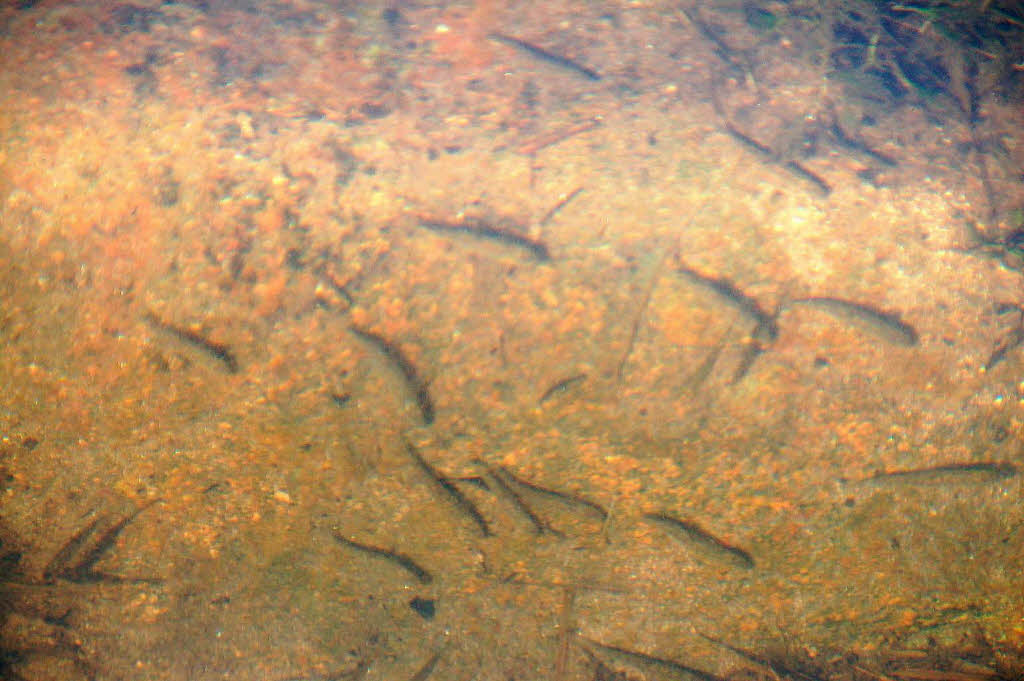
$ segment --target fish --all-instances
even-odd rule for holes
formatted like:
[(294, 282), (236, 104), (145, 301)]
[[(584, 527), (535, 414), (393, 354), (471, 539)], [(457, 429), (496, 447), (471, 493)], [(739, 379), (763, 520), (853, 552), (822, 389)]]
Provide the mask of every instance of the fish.
[(494, 32), (489, 37), (497, 41), (520, 50), (538, 59), (578, 74), (592, 81), (600, 81), (602, 77), (597, 71), (559, 54), (555, 53), (519, 38), (502, 33)]
[(492, 224), (483, 220), (468, 218), (457, 222), (432, 219), (420, 219), (418, 223), (423, 228), (437, 232), (458, 233), (471, 235), (496, 241), (521, 248), (532, 254), (538, 261), (546, 262), (551, 260), (551, 254), (547, 245), (543, 242), (530, 236), (522, 231)]
[(538, 400), (538, 404), (542, 404), (557, 394), (563, 393), (575, 384), (583, 381), (587, 379), (587, 373), (580, 373), (560, 380), (553, 384), (542, 394)]
[(947, 475), (975, 474), (996, 479), (1001, 479), (1016, 476), (1019, 472), (1018, 468), (1010, 462), (990, 461), (981, 461), (977, 462), (959, 462), (919, 468), (880, 471), (858, 482), (876, 481), (888, 479), (919, 479), (926, 480)]
[(430, 584), (433, 580), (433, 576), (425, 569), (408, 556), (398, 552), (360, 542), (348, 538), (335, 530), (332, 534), (336, 541), (345, 546), (367, 554), (386, 559), (410, 573), (422, 584)]
[(396, 365), (414, 396), (415, 400), (425, 424), (430, 425), (435, 421), (435, 407), (427, 386), (416, 367), (400, 348), (392, 341), (372, 331), (352, 324), (350, 328), (355, 335), (372, 344), (383, 354)]
[(469, 498), (465, 496), (451, 480), (439, 472), (427, 462), (415, 447), (405, 440), (405, 446), (409, 454), (421, 469), (436, 483), (448, 498), (461, 510), (470, 517), (480, 530), (483, 537), (491, 536), (492, 532), (488, 523), (476, 506)]
[(199, 349), (222, 362), (229, 373), (234, 374), (239, 371), (239, 365), (236, 357), (230, 347), (225, 344), (214, 341), (191, 329), (176, 325), (159, 318), (155, 313), (147, 312), (144, 318), (152, 325), (171, 334), (178, 339)]
[(754, 320), (757, 324), (752, 337), (764, 337), (769, 341), (774, 341), (778, 338), (779, 330), (776, 319), (779, 313), (770, 313), (765, 310), (758, 301), (742, 291), (732, 282), (726, 279), (704, 274), (695, 270), (680, 262), (679, 271), (690, 279), (711, 289), (733, 304), (742, 312)]
[(676, 534), (680, 534), (709, 553), (725, 559), (734, 564), (747, 569), (752, 569), (756, 566), (754, 560), (750, 553), (715, 536), (692, 521), (677, 518), (666, 513), (646, 513), (644, 518), (661, 526)]
[(814, 306), (846, 321), (854, 323), (871, 332), (878, 337), (888, 342), (906, 347), (911, 347), (919, 344), (919, 334), (915, 328), (896, 313), (878, 309), (872, 305), (828, 296), (814, 296), (791, 300), (789, 304), (801, 304)]

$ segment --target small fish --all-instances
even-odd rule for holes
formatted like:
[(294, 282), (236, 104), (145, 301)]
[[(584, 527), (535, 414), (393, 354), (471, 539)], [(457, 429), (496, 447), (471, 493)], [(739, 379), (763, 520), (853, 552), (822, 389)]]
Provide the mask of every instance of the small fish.
[(455, 505), (473, 520), (480, 530), (483, 536), (487, 537), (492, 535), (489, 524), (471, 500), (463, 494), (451, 480), (440, 473), (426, 461), (415, 447), (406, 440), (405, 445), (409, 454), (422, 470), (438, 485), (445, 495), (453, 501)]
[(731, 326), (715, 346), (709, 351), (705, 357), (694, 371), (686, 380), (684, 384), (688, 390), (695, 390), (701, 386), (711, 374), (720, 356), (726, 345), (726, 341), (731, 330)]
[(640, 327), (650, 303), (654, 290), (659, 280), (664, 263), (668, 254), (666, 250), (662, 250), (655, 260), (638, 306), (633, 316), (626, 348), (623, 352), (616, 367), (615, 376), (620, 384), (623, 380), (626, 366), (631, 356), (639, 336)]
[(726, 649), (743, 658), (760, 665), (772, 671), (776, 678), (783, 679), (790, 679), (806, 681), (822, 681), (821, 677), (805, 673), (779, 661), (760, 655), (756, 654), (751, 651), (729, 644), (721, 640), (713, 638), (697, 631), (698, 635), (707, 640)]
[(774, 150), (739, 130), (732, 123), (727, 121), (725, 124), (726, 131), (735, 139), (750, 150), (762, 155), (766, 160), (773, 161), (777, 158)]
[(841, 126), (837, 117), (833, 116), (830, 128), (829, 129), (834, 139), (846, 148), (859, 152), (889, 167), (894, 167), (898, 165), (898, 162), (892, 158), (874, 149), (861, 139), (852, 138)]
[(114, 583), (155, 583), (162, 580), (151, 578), (130, 578), (97, 570), (96, 565), (114, 546), (122, 531), (142, 512), (161, 500), (155, 499), (143, 505), (109, 525), (102, 532), (98, 531), (104, 518), (100, 515), (72, 536), (53, 557), (44, 569), (44, 578), (48, 580), (60, 578), (72, 583), (82, 584), (103, 582)]
[(444, 646), (438, 650), (429, 658), (425, 662), (410, 679), (410, 681), (426, 681), (432, 674), (444, 651)]
[(832, 191), (831, 187), (825, 180), (802, 164), (794, 160), (788, 160), (781, 165), (792, 173), (807, 180), (817, 188), (822, 196), (826, 197), (830, 195)]
[(345, 546), (370, 555), (386, 559), (410, 573), (422, 584), (429, 584), (434, 580), (432, 575), (407, 555), (394, 551), (349, 539), (335, 530), (332, 534), (336, 541)]
[(752, 367), (754, 363), (766, 350), (765, 346), (755, 338), (752, 338), (745, 342), (737, 365), (730, 381), (730, 385), (736, 385), (745, 377)]
[(584, 187), (580, 186), (567, 194), (551, 207), (538, 222), (537, 224), (541, 226), (547, 225), (555, 215), (565, 207), (569, 203), (584, 191)]
[(915, 328), (905, 321), (896, 313), (880, 310), (870, 305), (832, 297), (823, 296), (794, 299), (790, 304), (805, 304), (817, 307), (845, 320), (856, 323), (889, 342), (908, 347), (918, 345), (919, 335)]
[(368, 329), (362, 328), (353, 324), (349, 327), (355, 335), (372, 344), (398, 368), (413, 394), (425, 424), (430, 425), (435, 421), (435, 408), (426, 383), (415, 366), (396, 344), (388, 339)]
[(705, 681), (726, 681), (723, 677), (705, 671), (673, 660), (658, 657), (642, 652), (599, 642), (581, 635), (579, 638), (594, 647), (612, 655), (616, 655), (634, 662), (646, 665), (652, 668), (670, 672), (675, 676), (682, 674)]
[(587, 379), (587, 373), (580, 373), (560, 380), (549, 387), (539, 398), (538, 404), (543, 404), (555, 395), (566, 392), (572, 386)]
[(747, 315), (757, 322), (753, 337), (764, 336), (769, 342), (777, 339), (779, 331), (776, 319), (778, 314), (767, 313), (759, 302), (739, 289), (735, 284), (728, 280), (701, 273), (680, 262), (679, 271), (694, 281), (711, 289), (730, 302)]
[(702, 19), (695, 6), (693, 10), (688, 9), (680, 2), (679, 12), (683, 14), (687, 19), (699, 32), (703, 37), (715, 46), (715, 54), (727, 64), (731, 66), (743, 76), (748, 75), (750, 68), (746, 56), (727, 44), (720, 34), (726, 32), (721, 28), (712, 26)]
[(167, 332), (180, 340), (193, 346), (203, 351), (222, 362), (230, 374), (238, 373), (239, 368), (237, 358), (227, 345), (213, 341), (197, 332), (185, 327), (178, 326), (161, 319), (151, 312), (145, 313), (145, 319), (154, 326)]
[(1018, 468), (1010, 462), (1001, 462), (984, 461), (980, 462), (963, 462), (944, 464), (922, 468), (881, 471), (859, 481), (860, 482), (877, 481), (887, 479), (908, 478), (930, 479), (950, 475), (980, 475), (997, 479), (1012, 477), (1018, 474)]
[(496, 485), (530, 521), (537, 535), (549, 532), (564, 537), (561, 532), (553, 528), (548, 524), (533, 510), (513, 487), (514, 481), (504, 469), (494, 466), (488, 466), (482, 461), (477, 460), (477, 463), (486, 467)]
[(581, 506), (597, 514), (603, 522), (607, 521), (609, 516), (608, 511), (597, 503), (577, 495), (547, 488), (517, 476), (504, 467), (497, 467), (506, 479), (528, 490), (560, 501), (567, 504)]
[(725, 541), (713, 535), (692, 521), (680, 519), (664, 513), (649, 513), (644, 515), (644, 518), (686, 538), (710, 553), (727, 559), (731, 562), (747, 569), (752, 569), (756, 566), (753, 558), (748, 552)]
[(1018, 347), (1024, 344), (1024, 326), (1018, 326), (1012, 330), (1006, 339), (995, 348), (988, 358), (984, 366), (985, 371), (989, 371), (1006, 358), (1007, 354)]
[(766, 160), (808, 181), (816, 187), (822, 195), (827, 197), (833, 189), (819, 176), (802, 164), (794, 160), (783, 160), (775, 150), (741, 131), (731, 123), (727, 121), (724, 128), (730, 135), (744, 146), (762, 156)]
[(492, 39), (520, 50), (538, 59), (579, 74), (592, 81), (601, 81), (601, 75), (594, 70), (562, 55), (554, 53), (517, 37), (495, 32), (489, 35)]
[(539, 261), (546, 262), (551, 260), (550, 250), (545, 243), (531, 237), (522, 231), (492, 224), (482, 220), (473, 218), (467, 218), (461, 221), (455, 222), (431, 219), (420, 219), (418, 224), (426, 229), (438, 232), (458, 233), (471, 235), (500, 242), (521, 248), (529, 252)]

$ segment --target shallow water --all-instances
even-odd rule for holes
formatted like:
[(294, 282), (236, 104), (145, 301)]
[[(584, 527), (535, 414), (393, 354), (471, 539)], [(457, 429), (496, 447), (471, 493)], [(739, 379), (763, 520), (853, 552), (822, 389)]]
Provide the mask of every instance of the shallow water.
[[(685, 668), (731, 678), (766, 667), (728, 647), (823, 660), (834, 651), (888, 659), (904, 650), (955, 650), (978, 637), (1015, 651), (1024, 648), (1024, 513), (1021, 501), (1024, 460), (1024, 352), (1008, 341), (1021, 336), (1022, 275), (1010, 240), (1023, 202), (1019, 102), (991, 93), (974, 123), (958, 114), (955, 95), (876, 101), (843, 89), (814, 32), (767, 27), (765, 15), (724, 5), (681, 12), (658, 3), (583, 4), (71, 3), (32, 2), (0, 9), (0, 344), (3, 580), (8, 602), (0, 643), (14, 654), (1, 670), (28, 679), (503, 679), (694, 678)], [(841, 144), (832, 119), (876, 155)]]

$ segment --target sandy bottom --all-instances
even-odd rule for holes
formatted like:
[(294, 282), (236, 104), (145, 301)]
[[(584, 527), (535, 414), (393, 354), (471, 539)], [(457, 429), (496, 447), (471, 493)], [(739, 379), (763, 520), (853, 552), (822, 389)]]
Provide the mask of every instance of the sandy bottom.
[[(694, 678), (686, 667), (731, 679), (765, 667), (737, 652), (785, 649), (808, 659), (959, 647), (968, 639), (1024, 648), (1024, 351), (1020, 345), (1024, 279), (1010, 249), (976, 248), (978, 235), (1008, 234), (1022, 218), (1020, 104), (984, 99), (983, 129), (971, 131), (951, 104), (847, 102), (812, 43), (757, 34), (729, 9), (704, 14), (749, 61), (725, 59), (685, 15), (655, 3), (327, 3), (211, 2), (6, 3), (0, 14), (0, 443), (4, 609), (2, 669), (25, 679), (571, 679)], [(971, 141), (982, 135), (1002, 139), (1000, 156)], [(836, 125), (877, 155), (839, 143)]]

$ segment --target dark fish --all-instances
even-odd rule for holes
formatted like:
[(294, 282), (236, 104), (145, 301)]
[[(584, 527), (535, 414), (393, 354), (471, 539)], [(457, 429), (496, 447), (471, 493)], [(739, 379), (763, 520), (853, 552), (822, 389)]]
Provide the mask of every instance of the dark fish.
[(715, 644), (723, 647), (737, 655), (771, 670), (776, 676), (776, 678), (809, 681), (824, 681), (821, 677), (805, 673), (800, 670), (776, 660), (763, 656), (706, 635), (697, 631), (699, 636)]
[(987, 360), (984, 366), (985, 371), (989, 371), (1005, 358), (1009, 352), (1024, 344), (1024, 326), (1018, 326), (1011, 331), (1007, 338), (994, 349)]
[(802, 164), (794, 160), (790, 160), (783, 163), (782, 166), (794, 174), (807, 180), (817, 188), (822, 195), (826, 197), (830, 195), (832, 188), (825, 180)]
[(457, 507), (470, 517), (480, 530), (484, 537), (491, 536), (492, 532), (486, 520), (470, 499), (465, 496), (451, 480), (441, 474), (427, 462), (411, 443), (406, 440), (405, 445), (410, 455), (419, 466), (440, 488), (444, 494), (454, 502)]
[(851, 137), (841, 126), (837, 118), (834, 117), (830, 127), (830, 131), (837, 142), (851, 150), (859, 152), (887, 166), (893, 167), (898, 165), (897, 161), (886, 155), (870, 147), (862, 140)]
[(686, 380), (684, 384), (688, 390), (695, 390), (701, 386), (711, 374), (720, 356), (726, 345), (726, 340), (729, 334), (728, 330), (716, 345), (712, 348), (694, 371)]
[(861, 480), (861, 482), (900, 478), (918, 478), (925, 479), (939, 477), (948, 475), (979, 474), (997, 479), (1012, 477), (1018, 474), (1017, 466), (1009, 462), (996, 462), (984, 461), (982, 462), (965, 462), (944, 464), (923, 468), (881, 471)]
[(444, 651), (443, 646), (429, 658), (410, 679), (410, 681), (426, 681), (432, 674)]
[(500, 42), (518, 49), (536, 58), (562, 68), (572, 71), (589, 79), (595, 81), (601, 80), (601, 75), (594, 70), (562, 55), (554, 53), (519, 38), (496, 32), (489, 34), (491, 38)]
[(621, 383), (623, 379), (626, 366), (632, 353), (639, 335), (640, 327), (649, 305), (655, 287), (659, 279), (664, 262), (667, 256), (667, 252), (661, 251), (651, 273), (636, 311), (633, 316), (627, 344), (616, 367), (616, 379)]
[(429, 584), (434, 580), (432, 575), (407, 555), (380, 547), (362, 543), (347, 538), (335, 530), (332, 534), (337, 541), (345, 546), (370, 555), (386, 559), (410, 573), (422, 584)]
[[(563, 534), (550, 526), (533, 510), (513, 487), (514, 482), (502, 468), (494, 466), (487, 466), (487, 469), (496, 485), (529, 520), (533, 526), (536, 534), (542, 534), (547, 532), (559, 535)], [(486, 466), (481, 460), (477, 462)]]
[(752, 338), (745, 343), (738, 363), (729, 384), (734, 385), (738, 383), (745, 377), (752, 367), (754, 363), (765, 351), (765, 346), (755, 338)]
[(426, 383), (421, 377), (415, 366), (396, 344), (380, 335), (353, 324), (350, 328), (356, 335), (372, 344), (397, 366), (410, 389), (413, 394), (425, 424), (429, 425), (433, 423), (435, 418), (435, 408)]
[(877, 309), (871, 305), (830, 297), (808, 297), (792, 300), (791, 304), (806, 304), (818, 307), (845, 320), (857, 323), (871, 331), (876, 335), (892, 343), (909, 347), (919, 343), (919, 336), (915, 328), (901, 319), (898, 314)]
[(112, 574), (97, 570), (96, 565), (113, 547), (121, 533), (140, 513), (160, 500), (153, 500), (141, 506), (132, 512), (120, 518), (101, 532), (98, 531), (102, 518), (98, 517), (73, 535), (51, 559), (44, 570), (44, 579), (61, 578), (69, 582), (81, 584), (102, 582), (121, 583), (154, 583), (162, 580), (147, 578), (130, 578)]
[(740, 290), (729, 280), (701, 273), (680, 262), (679, 267), (680, 272), (696, 282), (708, 287), (733, 304), (742, 312), (757, 322), (753, 337), (764, 336), (769, 342), (777, 339), (779, 332), (776, 319), (777, 314), (771, 314), (764, 310), (756, 300)]
[(542, 404), (552, 397), (556, 394), (565, 392), (569, 388), (575, 384), (585, 380), (587, 377), (587, 373), (581, 373), (563, 379), (551, 385), (541, 396), (538, 401), (538, 404)]
[(600, 505), (590, 500), (573, 494), (550, 489), (524, 479), (513, 474), (506, 467), (497, 467), (506, 478), (528, 490), (556, 499), (569, 504), (582, 506), (594, 512), (605, 522), (608, 518), (608, 512)]
[(725, 127), (727, 132), (744, 146), (760, 155), (767, 161), (773, 163), (813, 184), (823, 196), (828, 196), (833, 189), (822, 178), (797, 161), (793, 160), (782, 160), (775, 150), (741, 131), (730, 122), (726, 122)]
[(145, 316), (146, 320), (156, 327), (165, 331), (179, 339), (203, 351), (222, 362), (230, 373), (237, 373), (240, 367), (234, 354), (227, 345), (213, 341), (193, 330), (175, 325), (159, 318), (153, 312), (147, 312)]
[(538, 222), (537, 224), (541, 226), (545, 225), (560, 211), (569, 203), (584, 191), (584, 186), (579, 186), (571, 192), (566, 195), (560, 200), (552, 206)]
[(735, 139), (750, 150), (761, 155), (767, 160), (772, 161), (776, 160), (776, 155), (773, 149), (749, 136), (738, 129), (732, 123), (727, 121), (725, 124), (726, 131)]
[(440, 232), (467, 234), (500, 242), (521, 248), (531, 253), (537, 260), (545, 262), (551, 259), (550, 252), (546, 244), (520, 231), (511, 229), (496, 225), (477, 219), (468, 218), (458, 222), (427, 219), (421, 219), (418, 224), (425, 229)]
[(665, 671), (666, 670), (676, 675), (681, 673), (705, 681), (725, 681), (724, 678), (703, 670), (692, 667), (676, 661), (651, 655), (638, 651), (631, 650), (626, 648), (602, 643), (580, 635), (580, 639), (597, 648), (613, 655), (618, 655), (635, 662)]
[(693, 10), (688, 9), (680, 3), (679, 11), (690, 21), (703, 37), (714, 45), (716, 55), (744, 76), (749, 73), (750, 67), (745, 56), (724, 41), (720, 34), (725, 32), (722, 28), (713, 27), (701, 18), (695, 7)]
[(692, 521), (680, 519), (664, 513), (648, 513), (643, 517), (675, 533), (681, 534), (689, 540), (705, 549), (710, 553), (726, 559), (747, 569), (753, 569), (755, 565), (753, 558), (748, 552), (729, 543), (713, 535)]

